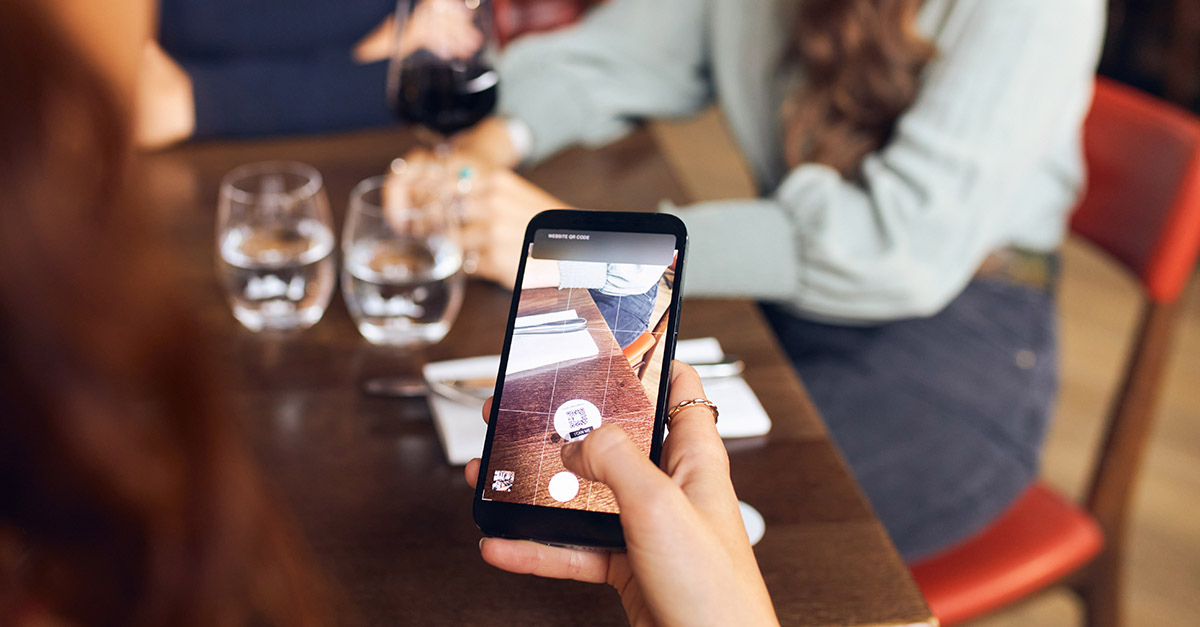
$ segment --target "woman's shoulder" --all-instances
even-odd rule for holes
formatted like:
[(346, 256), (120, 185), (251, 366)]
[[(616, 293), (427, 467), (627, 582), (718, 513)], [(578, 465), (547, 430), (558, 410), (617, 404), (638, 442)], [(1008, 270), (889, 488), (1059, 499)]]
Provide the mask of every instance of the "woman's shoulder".
[(1082, 18), (1104, 16), (1106, 12), (1106, 0), (926, 0), (925, 6), (942, 5), (953, 12), (975, 13), (981, 15), (1002, 15), (1032, 20), (1047, 17), (1071, 16)]
[(937, 44), (968, 41), (979, 44), (994, 36), (1001, 37), (1019, 36), (1022, 41), (1032, 43), (1043, 40), (1058, 46), (1069, 46), (1073, 40), (1089, 46), (1103, 33), (1106, 14), (1106, 0), (927, 0), (923, 6), (920, 21), (926, 32)]

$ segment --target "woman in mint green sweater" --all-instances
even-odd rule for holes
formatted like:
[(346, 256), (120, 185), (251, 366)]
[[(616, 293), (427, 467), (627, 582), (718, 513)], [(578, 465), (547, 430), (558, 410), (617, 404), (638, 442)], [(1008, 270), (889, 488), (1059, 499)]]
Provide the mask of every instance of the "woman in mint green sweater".
[[(1055, 255), (1084, 179), (1080, 136), (1102, 37), (1105, 4), (1099, 0), (610, 0), (571, 29), (516, 41), (502, 57), (501, 114), (458, 140), (462, 156), (505, 166), (537, 162), (572, 144), (598, 145), (623, 135), (637, 120), (689, 115), (716, 101), (756, 179), (760, 197), (661, 208), (685, 219), (692, 240), (684, 296), (757, 298), (901, 553), (911, 559), (927, 556), (983, 528), (1007, 508), (1037, 475), (1041, 447), (1056, 392), (1056, 340), (1053, 297)], [(562, 204), (507, 171), (486, 175), (470, 205), (484, 275), (511, 284), (513, 239), (531, 212)]]

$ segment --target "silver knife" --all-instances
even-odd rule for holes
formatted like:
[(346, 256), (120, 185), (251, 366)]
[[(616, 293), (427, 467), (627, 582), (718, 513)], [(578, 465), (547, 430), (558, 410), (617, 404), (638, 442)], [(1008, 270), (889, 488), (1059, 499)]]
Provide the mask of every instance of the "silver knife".
[(514, 328), (513, 335), (554, 334), (574, 331), (585, 329), (587, 325), (587, 320), (583, 318), (574, 318), (570, 319)]

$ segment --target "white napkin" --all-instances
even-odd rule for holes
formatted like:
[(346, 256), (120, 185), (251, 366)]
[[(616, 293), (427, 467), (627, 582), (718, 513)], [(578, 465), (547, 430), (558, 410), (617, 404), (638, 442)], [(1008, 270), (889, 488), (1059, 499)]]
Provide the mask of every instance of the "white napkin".
[[(430, 393), (429, 402), (438, 434), (448, 461), (453, 465), (462, 465), (481, 454), (487, 428), (481, 417), (483, 401), (467, 404)], [(718, 431), (723, 438), (737, 438), (763, 435), (770, 431), (771, 422), (751, 389), (741, 377), (705, 379), (705, 393), (720, 409)], [(486, 356), (430, 363), (424, 367), (424, 376), (429, 380), (462, 380), (496, 376), (499, 366), (499, 356)], [(699, 363), (720, 361), (725, 355), (715, 338), (679, 341), (676, 348), (676, 357), (684, 361)]]
[[(718, 431), (722, 438), (740, 438), (764, 435), (770, 431), (771, 421), (752, 390), (743, 378), (739, 376), (707, 379), (703, 381), (705, 396), (719, 407)], [(711, 337), (677, 342), (675, 358), (686, 363), (698, 364), (720, 362), (725, 358), (725, 354), (717, 339)]]
[[(513, 335), (507, 368), (508, 375), (561, 362), (592, 357), (599, 354), (599, 350), (589, 331), (585, 328), (576, 331), (561, 333), (521, 335)], [(575, 309), (520, 317), (515, 320), (515, 327), (519, 328), (579, 318)]]
[[(447, 459), (451, 465), (459, 466), (480, 455), (486, 435), (487, 426), (482, 419), (483, 400), (469, 404), (459, 402), (431, 392), (428, 399), (435, 425)], [(424, 366), (423, 373), (427, 380), (459, 380), (495, 377), (499, 367), (499, 355), (495, 355), (429, 363)]]

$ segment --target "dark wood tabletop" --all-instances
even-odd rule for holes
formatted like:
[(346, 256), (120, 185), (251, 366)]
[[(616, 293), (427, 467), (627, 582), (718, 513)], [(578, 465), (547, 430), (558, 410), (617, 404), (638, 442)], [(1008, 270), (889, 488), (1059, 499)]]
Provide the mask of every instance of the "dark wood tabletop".
[[(570, 500), (560, 503), (544, 488), (557, 473), (566, 472), (559, 451), (564, 441), (554, 427), (555, 409), (572, 400), (588, 401), (597, 409), (604, 422), (620, 425), (648, 456), (652, 439), (654, 405), (587, 289), (540, 288), (523, 290), (517, 314), (523, 316), (572, 310), (587, 321), (587, 327), (574, 333), (586, 333), (596, 345), (597, 355), (569, 360), (522, 372), (506, 374), (490, 461), (492, 469), (513, 471), (517, 477), (535, 476), (534, 482), (518, 481), (502, 494), (485, 485), (484, 498), (549, 506), (612, 512), (618, 512), (615, 495), (603, 484), (581, 479), (579, 491)], [(520, 349), (520, 337), (514, 337), (511, 354), (515, 356)]]
[[(151, 156), (144, 185), (152, 205), (188, 270), (186, 277), (203, 321), (215, 329), (233, 381), (229, 393), (241, 411), (257, 455), (269, 478), (283, 492), (333, 587), (345, 624), (621, 624), (625, 620), (615, 591), (605, 586), (513, 575), (490, 568), (478, 556), (479, 533), (471, 518), (472, 493), (459, 468), (446, 463), (424, 399), (387, 399), (362, 394), (362, 381), (375, 376), (417, 374), (424, 361), (499, 353), (511, 294), (498, 286), (470, 280), (460, 318), (444, 341), (420, 352), (373, 347), (359, 337), (338, 294), (318, 325), (296, 334), (255, 335), (236, 323), (221, 295), (214, 269), (214, 221), (220, 175), (238, 164), (266, 159), (292, 159), (312, 164), (323, 173), (339, 231), (350, 188), (359, 180), (383, 172), (391, 159), (414, 144), (407, 133), (391, 130), (302, 139), (194, 144)], [(755, 551), (781, 621), (789, 625), (889, 625), (934, 624), (928, 608), (825, 430), (818, 415), (753, 302), (685, 301), (681, 317), (680, 338), (713, 336), (747, 363), (745, 376), (774, 423), (768, 436), (727, 441), (738, 498), (759, 509), (767, 531)], [(571, 150), (529, 172), (530, 178), (575, 207), (651, 211), (662, 198), (687, 201), (676, 180), (648, 134), (639, 132), (600, 151)]]

